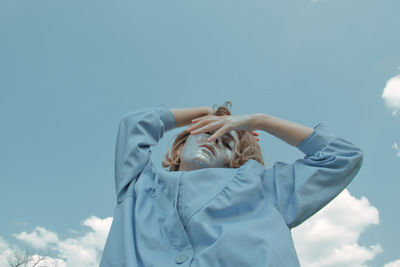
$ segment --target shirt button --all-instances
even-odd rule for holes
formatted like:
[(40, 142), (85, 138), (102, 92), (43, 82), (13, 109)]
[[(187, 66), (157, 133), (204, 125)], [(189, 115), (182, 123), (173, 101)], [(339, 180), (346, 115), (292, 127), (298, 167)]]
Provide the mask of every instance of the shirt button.
[(181, 264), (185, 262), (187, 260), (187, 256), (185, 255), (181, 255), (179, 256), (175, 259), (175, 260), (177, 264)]

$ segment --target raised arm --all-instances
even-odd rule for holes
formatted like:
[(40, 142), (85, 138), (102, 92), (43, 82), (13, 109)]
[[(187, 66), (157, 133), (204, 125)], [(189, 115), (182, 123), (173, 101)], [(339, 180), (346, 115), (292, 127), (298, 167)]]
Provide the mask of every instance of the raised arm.
[(352, 180), (357, 174), (361, 167), (363, 159), (363, 152), (354, 144), (342, 138), (337, 136), (322, 123), (320, 123), (312, 129), (314, 130), (296, 147), (305, 154), (304, 158), (296, 160), (294, 163), (276, 162), (272, 168), (265, 169), (263, 178), (264, 188), (266, 199), (275, 205), (282, 215), (287, 225), (292, 228), (298, 225), (321, 209), (341, 192)]
[(140, 174), (150, 162), (151, 147), (156, 145), (163, 136), (165, 132), (177, 127), (181, 127), (190, 123), (192, 119), (213, 113), (213, 109), (209, 107), (169, 109), (162, 103), (150, 108), (146, 108), (130, 112), (124, 115), (120, 121), (117, 137), (115, 156), (115, 181), (117, 197), (118, 202), (122, 201), (126, 195), (130, 184), (135, 182)]
[(213, 114), (214, 110), (210, 107), (198, 107), (196, 108), (188, 108), (170, 109), (175, 118), (177, 127), (182, 127), (188, 125), (192, 122), (193, 119), (204, 116)]
[(351, 181), (355, 177), (362, 165), (363, 155), (362, 150), (352, 143), (336, 135), (324, 124), (320, 123), (312, 129), (303, 125), (264, 114), (255, 114), (253, 121), (254, 129), (265, 131), (297, 148), (305, 154), (304, 159), (298, 159), (294, 163), (276, 162), (271, 169), (265, 169), (263, 180), (266, 198), (272, 201), (281, 213), (287, 224), (291, 228), (298, 225), (321, 209), (341, 192)]
[(176, 123), (174, 117), (168, 108), (164, 104), (160, 104), (151, 108), (147, 108), (138, 110), (125, 114), (120, 121), (118, 130), (115, 153), (115, 182), (117, 198), (118, 202), (122, 201), (125, 196), (130, 184), (135, 182), (140, 174), (148, 164), (150, 160), (150, 147), (156, 145), (163, 136), (165, 132), (176, 127)]
[(297, 147), (306, 137), (312, 133), (313, 129), (309, 127), (293, 122), (289, 121), (279, 118), (264, 114), (255, 114), (253, 118), (253, 122), (254, 126), (253, 127), (257, 130), (261, 130), (267, 132), (289, 144)]

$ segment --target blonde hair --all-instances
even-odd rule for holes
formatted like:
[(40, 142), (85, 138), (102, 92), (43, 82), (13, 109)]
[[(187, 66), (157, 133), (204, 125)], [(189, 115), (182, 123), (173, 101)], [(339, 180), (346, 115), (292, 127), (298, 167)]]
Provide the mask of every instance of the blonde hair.
[[(264, 165), (264, 162), (262, 154), (261, 149), (255, 136), (247, 131), (237, 130), (239, 141), (235, 148), (234, 159), (230, 161), (227, 167), (230, 168), (237, 168), (245, 164), (248, 160), (253, 159)], [(175, 139), (171, 149), (166, 152), (164, 160), (162, 162), (162, 167), (169, 167), (169, 171), (178, 171), (180, 166), (180, 156), (186, 141), (190, 134), (189, 132), (184, 131), (179, 133)], [(231, 115), (230, 108), (232, 107), (232, 103), (228, 101), (223, 104), (224, 105), (217, 107), (215, 115), (218, 116)]]

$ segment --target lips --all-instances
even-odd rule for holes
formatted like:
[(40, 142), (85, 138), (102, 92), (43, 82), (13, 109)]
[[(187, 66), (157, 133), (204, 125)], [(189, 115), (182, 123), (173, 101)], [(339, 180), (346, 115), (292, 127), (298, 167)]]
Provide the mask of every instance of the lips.
[(204, 147), (211, 151), (214, 157), (215, 155), (215, 150), (211, 145), (207, 144), (204, 144), (199, 147)]

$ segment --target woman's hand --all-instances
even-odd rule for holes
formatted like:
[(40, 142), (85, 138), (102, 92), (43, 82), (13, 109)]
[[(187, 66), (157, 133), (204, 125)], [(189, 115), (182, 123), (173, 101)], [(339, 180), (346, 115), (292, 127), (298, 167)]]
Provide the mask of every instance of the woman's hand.
[(253, 130), (256, 130), (254, 124), (255, 115), (226, 115), (222, 116), (208, 115), (203, 117), (192, 120), (193, 125), (185, 130), (193, 134), (198, 134), (206, 132), (213, 132), (213, 135), (208, 138), (207, 142), (212, 142), (227, 132), (234, 130), (239, 130), (248, 131), (256, 137), (259, 142), (258, 133)]

